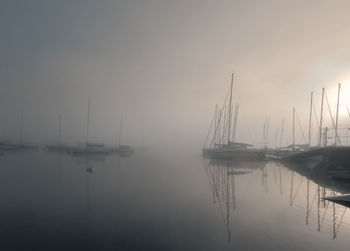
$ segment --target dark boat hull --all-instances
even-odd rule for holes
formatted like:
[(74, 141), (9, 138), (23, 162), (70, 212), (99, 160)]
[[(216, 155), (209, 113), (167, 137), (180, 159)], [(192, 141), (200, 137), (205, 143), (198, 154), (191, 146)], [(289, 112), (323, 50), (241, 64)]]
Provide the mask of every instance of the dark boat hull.
[(345, 195), (335, 196), (325, 197), (322, 199), (326, 200), (348, 207), (350, 207), (350, 195), (348, 194), (343, 194)]
[(296, 163), (298, 164), (305, 165), (305, 163), (311, 163), (310, 167), (311, 169), (316, 168), (320, 171), (328, 171), (332, 170), (339, 169), (339, 167), (345, 171), (350, 171), (350, 147), (318, 147), (320, 148), (315, 148), (305, 151), (293, 153), (285, 157), (281, 160), (284, 162)]
[(211, 149), (204, 149), (203, 151), (203, 155), (210, 158), (214, 159), (218, 159), (239, 160), (264, 160), (266, 155), (262, 152), (258, 150), (231, 150)]

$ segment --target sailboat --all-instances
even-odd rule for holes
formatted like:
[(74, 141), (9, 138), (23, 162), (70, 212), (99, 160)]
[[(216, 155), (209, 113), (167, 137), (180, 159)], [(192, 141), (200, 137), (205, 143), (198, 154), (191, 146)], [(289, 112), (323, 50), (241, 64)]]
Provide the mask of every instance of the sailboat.
[(12, 151), (19, 150), (20, 147), (16, 145), (11, 143), (12, 142), (6, 141), (1, 141), (0, 144), (0, 151)]
[(20, 127), (19, 142), (17, 143), (13, 143), (10, 141), (5, 141), (7, 140), (1, 141), (0, 142), (0, 151), (9, 151), (24, 150), (37, 149), (38, 147), (33, 145), (25, 144), (23, 142), (23, 114), (21, 111), (20, 116)]
[(58, 120), (58, 135), (57, 144), (55, 145), (46, 145), (44, 149), (51, 152), (65, 152), (69, 151), (71, 147), (64, 145), (61, 142), (61, 115), (59, 115)]
[[(239, 108), (239, 104), (235, 105), (233, 128), (232, 125), (232, 112), (233, 108), (232, 103), (233, 85), (233, 81), (234, 75), (232, 72), (232, 77), (230, 87), (222, 108), (223, 109), (218, 110), (216, 105), (216, 107), (213, 118), (206, 138), (205, 145), (207, 144), (208, 138), (210, 134), (211, 129), (214, 128), (214, 133), (208, 148), (204, 146), (203, 151), (203, 155), (207, 157), (220, 159), (241, 160), (262, 160), (265, 158), (265, 154), (261, 151), (252, 147), (254, 146), (249, 144), (238, 142), (235, 139)], [(229, 97), (229, 103), (226, 102)]]
[[(319, 127), (319, 137), (318, 145), (314, 146), (311, 146), (311, 122), (312, 100), (312, 92), (311, 95), (310, 117), (309, 124), (309, 140), (304, 148), (298, 149), (294, 142), (294, 123), (295, 109), (293, 109), (293, 152), (283, 158), (283, 161), (301, 163), (309, 163), (311, 164), (306, 166), (310, 169), (337, 172), (331, 175), (338, 179), (349, 180), (348, 170), (350, 166), (350, 161), (349, 157), (350, 150), (349, 146), (342, 145), (341, 138), (339, 131), (341, 129), (338, 125), (339, 113), (339, 105), (340, 99), (341, 85), (339, 82), (338, 87), (336, 113), (335, 121), (333, 120), (325, 89), (322, 89), (321, 112)], [(334, 131), (334, 136), (333, 138), (328, 135), (328, 128), (322, 128), (323, 116), (323, 104), (324, 96), (327, 103), (329, 112), (331, 117)], [(332, 139), (334, 140), (333, 145), (328, 145), (328, 140)], [(323, 129), (326, 131), (322, 134)]]
[(134, 152), (134, 148), (133, 150), (129, 145), (123, 144), (122, 143), (122, 127), (123, 123), (122, 123), (123, 121), (121, 117), (120, 121), (119, 136), (119, 145), (117, 149), (117, 152), (121, 155), (123, 155), (128, 156)]
[(86, 142), (85, 147), (71, 147), (68, 151), (68, 153), (73, 155), (86, 154), (110, 154), (111, 152), (112, 151), (103, 144), (90, 143), (89, 140), (89, 136), (90, 116), (90, 102), (91, 104), (90, 97), (89, 96), (88, 107), (88, 116), (87, 121), (86, 138)]

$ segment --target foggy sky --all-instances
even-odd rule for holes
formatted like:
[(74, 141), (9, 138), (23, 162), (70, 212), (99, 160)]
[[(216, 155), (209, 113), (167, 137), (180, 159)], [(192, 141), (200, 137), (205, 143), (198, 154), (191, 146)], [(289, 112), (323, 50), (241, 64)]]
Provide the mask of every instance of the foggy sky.
[[(290, 134), (292, 107), (296, 109), (306, 131), (307, 126), (310, 92), (315, 91), (315, 104), (318, 110), (322, 86), (326, 87), (333, 109), (335, 104), (335, 90), (337, 82), (350, 83), (350, 22), (350, 1), (209, 1), (199, 0), (157, 1), (153, 0), (143, 1), (82, 0), (70, 1), (37, 1), (3, 0), (0, 9), (0, 87), (0, 137), (18, 141), (20, 113), (24, 113), (24, 140), (28, 142), (48, 143), (56, 141), (58, 114), (62, 115), (62, 140), (72, 144), (85, 140), (88, 96), (91, 96), (91, 140), (115, 145), (118, 139), (119, 121), (123, 115), (123, 141), (134, 145), (151, 144), (201, 147), (216, 103), (222, 104), (229, 84), (231, 73), (235, 72), (234, 102), (240, 103), (237, 137), (241, 141), (258, 144), (262, 142), (262, 129), (266, 115), (271, 117), (270, 135), (275, 135), (275, 128), (280, 126), (282, 118), (286, 118), (286, 142)], [(345, 115), (341, 123), (347, 123)]]

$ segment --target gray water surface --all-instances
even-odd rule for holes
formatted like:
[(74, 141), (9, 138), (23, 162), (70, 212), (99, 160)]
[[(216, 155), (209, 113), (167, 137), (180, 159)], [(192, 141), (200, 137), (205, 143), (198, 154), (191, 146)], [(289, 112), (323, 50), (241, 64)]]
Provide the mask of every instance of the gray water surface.
[(0, 250), (7, 250), (349, 250), (350, 224), (350, 210), (342, 206), (323, 201), (321, 196), (339, 194), (339, 189), (330, 188), (329, 183), (315, 179), (311, 180), (303, 176), (294, 170), (274, 162), (242, 163), (230, 167), (221, 163), (211, 163), (199, 154), (172, 152), (137, 152), (129, 158), (123, 158), (116, 155), (105, 157), (74, 157), (63, 154), (48, 153), (41, 151), (20, 152), (0, 155)]

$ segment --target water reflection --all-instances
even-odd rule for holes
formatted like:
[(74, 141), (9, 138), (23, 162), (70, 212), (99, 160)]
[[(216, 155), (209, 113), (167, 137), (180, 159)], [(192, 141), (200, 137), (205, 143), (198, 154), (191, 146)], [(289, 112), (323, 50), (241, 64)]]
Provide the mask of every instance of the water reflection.
[(19, 169), (18, 167), (19, 171), (19, 179), (20, 183), (22, 183), (23, 185), (24, 180), (24, 176), (23, 161), (23, 155), (21, 150), (19, 153), (18, 161), (19, 163), (18, 162)]
[[(289, 200), (288, 205), (292, 208), (298, 208), (303, 207), (301, 199), (304, 197), (305, 205), (305, 225), (308, 226), (314, 224), (316, 231), (321, 232), (326, 227), (325, 232), (331, 227), (331, 236), (333, 240), (337, 237), (345, 218), (347, 218), (347, 228), (350, 221), (348, 215), (346, 215), (347, 207), (323, 200), (322, 197), (329, 195), (337, 195), (341, 193), (349, 193), (350, 189), (350, 184), (333, 180), (326, 175), (312, 173), (308, 170), (302, 169), (295, 165), (287, 165), (273, 162), (241, 163), (209, 161), (205, 164), (205, 168), (213, 198), (213, 204), (218, 205), (223, 216), (225, 216), (225, 225), (227, 233), (227, 241), (231, 243), (231, 230), (234, 225), (232, 219), (233, 211), (236, 211), (238, 203), (237, 198), (237, 191), (243, 191), (250, 188), (246, 183), (240, 184), (238, 190), (235, 184), (245, 176), (252, 178), (259, 176), (261, 177), (261, 191), (268, 196), (270, 191), (277, 190), (279, 196), (284, 197), (287, 184), (289, 188), (288, 196)], [(236, 218), (239, 213), (236, 212)]]
[[(347, 184), (343, 184), (330, 179), (326, 176), (322, 176), (322, 174), (312, 175), (311, 176), (312, 172), (302, 171), (297, 173), (301, 175), (299, 179), (299, 183), (296, 187), (295, 194), (293, 194), (293, 189), (295, 189), (295, 186), (293, 182), (293, 178), (296, 170), (300, 171), (301, 169), (296, 168), (296, 166), (287, 166), (290, 168), (291, 176), (291, 183), (290, 204), (292, 207), (293, 202), (296, 197), (301, 186), (304, 182), (306, 185), (306, 217), (305, 219), (306, 225), (309, 225), (309, 221), (311, 214), (315, 201), (317, 205), (317, 231), (320, 232), (324, 224), (326, 217), (331, 218), (332, 222), (332, 238), (335, 239), (337, 235), (347, 209), (346, 207), (337, 205), (333, 202), (322, 200), (324, 199), (320, 199), (328, 194), (331, 195), (335, 195), (341, 191), (345, 191), (349, 188)], [(310, 189), (310, 184), (313, 180), (314, 184)], [(340, 211), (342, 212), (340, 218), (338, 214)], [(311, 202), (310, 201), (310, 192), (312, 197)], [(314, 191), (311, 191), (310, 190), (314, 189)]]
[[(348, 250), (348, 238), (350, 234), (350, 215), (346, 207), (322, 200), (322, 196), (336, 195), (347, 190), (347, 186), (326, 182), (330, 179), (314, 174), (307, 175), (295, 167), (290, 167), (280, 163), (270, 162), (244, 162), (238, 163), (217, 161), (204, 162), (200, 156), (192, 155), (176, 155), (172, 153), (165, 155), (136, 154), (127, 159), (121, 156), (72, 156), (64, 154), (40, 152), (33, 153), (23, 152), (3, 154), (0, 159), (0, 212), (1, 250), (28, 250), (27, 246), (34, 250), (46, 250), (50, 243), (55, 243), (56, 247), (49, 250), (148, 250), (157, 250), (151, 247), (162, 247), (158, 250), (334, 250)], [(45, 240), (42, 249), (37, 240)], [(21, 243), (14, 241), (21, 238)]]
[[(295, 170), (302, 175), (304, 175), (307, 179), (307, 225), (308, 223), (309, 211), (308, 209), (309, 205), (309, 201), (310, 179), (317, 184), (317, 189), (313, 198), (311, 205), (312, 206), (317, 192), (317, 228), (319, 232), (322, 228), (324, 221), (326, 213), (327, 215), (328, 210), (332, 211), (332, 217), (333, 239), (337, 237), (337, 234), (341, 225), (343, 221), (344, 216), (347, 210), (346, 206), (342, 207), (332, 202), (320, 199), (329, 195), (334, 196), (345, 193), (349, 193), (350, 189), (350, 184), (342, 180), (336, 179), (329, 175), (329, 172), (316, 172), (311, 169), (306, 169), (296, 165), (289, 164), (287, 167), (294, 171)], [(340, 218), (339, 216), (339, 211), (342, 211)], [(339, 222), (336, 221), (339, 220)]]
[(57, 185), (60, 186), (61, 184), (61, 168), (62, 154), (57, 154)]
[(215, 160), (210, 160), (205, 166), (206, 173), (208, 177), (209, 183), (212, 193), (213, 200), (213, 204), (217, 204), (225, 221), (226, 228), (227, 232), (227, 241), (231, 244), (231, 239), (230, 222), (231, 216), (230, 211), (235, 211), (237, 208), (237, 204), (235, 186), (235, 177), (237, 176), (251, 174), (253, 170), (260, 169), (264, 170), (262, 177), (263, 177), (263, 186), (266, 187), (267, 192), (267, 177), (266, 168), (264, 167), (265, 163), (263, 162), (235, 162)]
[(88, 157), (86, 159), (86, 167), (85, 171), (86, 175), (86, 206), (88, 210), (90, 207), (90, 175), (91, 177), (93, 173), (93, 169), (91, 165), (90, 164)]
[[(331, 210), (332, 225), (332, 229), (333, 239), (336, 238), (344, 217), (348, 207), (336, 205), (334, 202), (327, 201), (320, 198), (329, 195), (335, 196), (339, 191), (347, 191), (348, 185), (341, 182), (335, 182), (327, 177), (323, 177), (321, 173), (316, 176), (311, 176), (313, 180), (317, 185), (317, 187), (312, 196), (311, 204), (310, 206), (310, 175), (302, 178), (301, 182), (306, 178), (306, 191), (307, 196), (306, 207), (306, 225), (309, 225), (310, 211), (314, 205), (314, 201), (317, 200), (317, 228), (318, 232), (320, 232), (324, 223), (327, 212)], [(303, 172), (303, 174), (310, 174), (313, 172)], [(330, 187), (325, 187), (324, 185), (328, 185)], [(340, 211), (342, 215), (338, 215)], [(293, 174), (295, 169), (292, 169)], [(324, 186), (320, 186), (321, 183)]]

